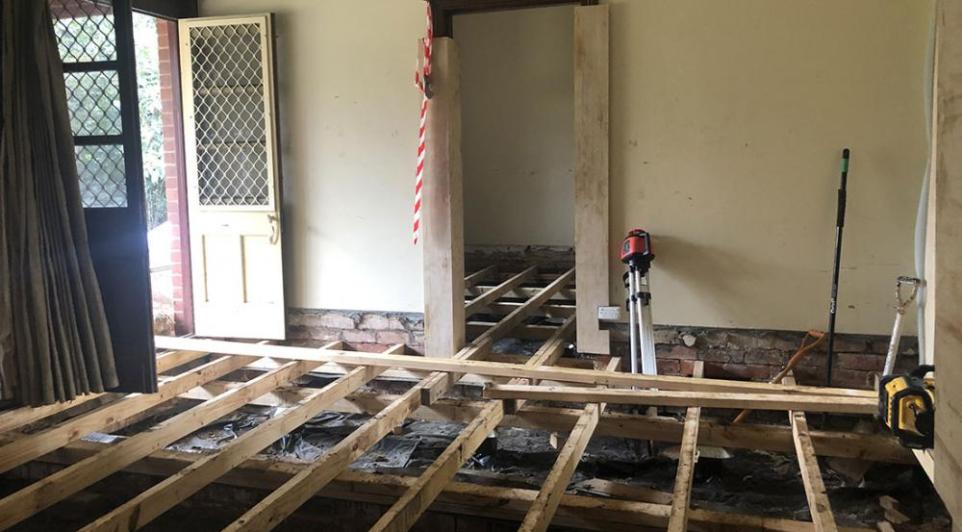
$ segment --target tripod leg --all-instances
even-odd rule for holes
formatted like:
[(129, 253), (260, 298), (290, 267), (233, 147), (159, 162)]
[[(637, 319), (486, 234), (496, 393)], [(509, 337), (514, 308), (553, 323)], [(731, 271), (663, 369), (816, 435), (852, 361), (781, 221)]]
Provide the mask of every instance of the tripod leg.
[(639, 351), (638, 334), (638, 318), (635, 300), (636, 298), (634, 268), (630, 268), (628, 278), (628, 298), (629, 320), (630, 352), (629, 354), (630, 360), (630, 367), (631, 373), (638, 374), (638, 355)]

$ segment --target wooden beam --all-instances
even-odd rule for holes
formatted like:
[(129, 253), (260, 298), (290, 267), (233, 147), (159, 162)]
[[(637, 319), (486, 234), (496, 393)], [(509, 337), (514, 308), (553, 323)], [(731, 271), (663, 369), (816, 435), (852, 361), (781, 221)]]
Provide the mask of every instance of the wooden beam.
[(94, 483), (216, 420), (249, 402), (253, 398), (267, 393), (280, 385), (305, 373), (316, 366), (316, 362), (292, 361), (278, 369), (253, 379), (240, 388), (233, 390), (162, 422), (149, 431), (140, 433), (26, 487), (0, 500), (0, 529), (7, 529), (36, 513), (76, 493)]
[(0, 472), (5, 472), (16, 466), (21, 465), (95, 431), (100, 431), (109, 426), (122, 426), (125, 421), (148, 409), (163, 403), (191, 389), (243, 367), (257, 358), (251, 357), (225, 356), (183, 373), (161, 385), (156, 394), (128, 394), (115, 401), (102, 406), (47, 429), (32, 434), (0, 448)]
[[(252, 429), (224, 446), (142, 493), (85, 527), (84, 531), (136, 530), (140, 528), (262, 450), (320, 413), (336, 401), (343, 398), (379, 375), (386, 368), (359, 367), (320, 389), (316, 390), (292, 407)], [(404, 344), (389, 347), (388, 352), (403, 352)]]
[(938, 381), (940, 385), (935, 397), (935, 443), (933, 451), (935, 474), (935, 487), (953, 518), (956, 532), (962, 532), (962, 412), (962, 386), (953, 385), (962, 379), (962, 337), (959, 325), (962, 321), (962, 226), (958, 223), (962, 215), (962, 1), (940, 0), (936, 4), (937, 33), (935, 83), (934, 174), (929, 208), (934, 244), (927, 252), (927, 270), (932, 265), (925, 292), (927, 303), (926, 319), (933, 325), (932, 334), (926, 338), (926, 351), (932, 352)]
[(356, 429), (332, 448), (311, 463), (224, 529), (226, 531), (266, 531), (274, 528), (347, 468), (353, 462), (405, 420), (420, 404), (421, 391), (427, 379), (406, 392), (371, 419)]
[(433, 462), (370, 529), (372, 531), (404, 532), (410, 529), (455, 476), (462, 464), (468, 460), (503, 419), (504, 411), (500, 401), (492, 401), (485, 405), (475, 419), (459, 433), (459, 434)]
[[(570, 338), (574, 332), (575, 326), (575, 317), (571, 316), (565, 322), (556, 332), (554, 336), (547, 340), (535, 353), (527, 365), (532, 366), (550, 366), (555, 364), (564, 353)], [(522, 400), (508, 399), (503, 401), (505, 413), (514, 414), (526, 403)], [(527, 379), (512, 379), (509, 383), (518, 384), (525, 384), (531, 382)]]
[(470, 288), (487, 279), (497, 272), (497, 265), (493, 264), (486, 267), (465, 277), (465, 281), (464, 285), (465, 289)]
[[(820, 470), (817, 458), (804, 411), (789, 410), (788, 415), (791, 423), (798, 462), (808, 503), (816, 532), (830, 532), (838, 530)], [(782, 381), (789, 386), (795, 384), (794, 376), (790, 373)]]
[[(577, 467), (606, 407), (606, 403), (591, 403), (584, 408), (546, 479), (523, 520), (519, 530), (525, 532), (543, 532), (547, 530), (552, 521), (567, 487)], [(612, 358), (606, 368), (612, 372), (620, 366), (620, 358)]]
[(209, 354), (201, 351), (174, 351), (158, 354), (156, 362), (156, 367), (157, 373), (164, 373), (183, 365), (196, 360)]
[(217, 340), (165, 337), (155, 337), (156, 344), (164, 348), (185, 348), (225, 354), (337, 363), (356, 366), (365, 365), (396, 367), (424, 371), (435, 371), (464, 374), (469, 373), (491, 377), (524, 378), (612, 386), (715, 392), (739, 392), (796, 396), (811, 395), (816, 397), (835, 396), (860, 400), (876, 401), (878, 396), (873, 391), (796, 385), (787, 386), (758, 382), (656, 375), (646, 375), (617, 372), (548, 366), (531, 367), (479, 360), (460, 360), (407, 355), (397, 355), (337, 350), (321, 350), (302, 347), (274, 345), (263, 345)]
[(603, 402), (652, 406), (674, 406), (678, 407), (695, 406), (715, 408), (745, 408), (763, 410), (784, 410), (795, 409), (803, 411), (860, 414), (874, 414), (878, 408), (877, 399), (863, 398), (841, 398), (837, 396), (800, 395), (690, 391), (599, 389), (560, 386), (544, 387), (525, 385), (500, 385), (492, 384), (485, 387), (483, 395), (484, 399), (522, 399), (567, 402)]
[(91, 393), (68, 401), (35, 407), (25, 406), (0, 412), (0, 434), (16, 429), (89, 402), (96, 399), (117, 399), (119, 395), (108, 393)]
[(581, 352), (600, 354), (610, 354), (609, 332), (598, 327), (598, 307), (609, 305), (609, 261), (613, 254), (609, 243), (609, 5), (575, 7), (574, 25), (575, 179), (575, 260), (578, 273), (577, 284), (578, 347)]
[[(502, 298), (512, 298), (525, 300), (536, 295), (540, 292), (541, 288), (529, 286), (521, 286), (504, 293)], [(554, 294), (549, 300), (559, 302), (569, 302), (577, 300), (577, 288), (571, 283)], [(466, 290), (466, 294), (471, 297), (482, 294), (495, 288), (495, 285), (484, 283), (480, 283), (470, 290)], [(518, 305), (523, 304), (523, 301), (514, 304)]]
[[(459, 361), (469, 362), (471, 358), (479, 358), (488, 351), (494, 342), (504, 337), (523, 322), (528, 316), (539, 308), (555, 293), (568, 283), (574, 277), (574, 270), (568, 270), (510, 314), (501, 320), (493, 327), (474, 340), (470, 346), (454, 357)], [(430, 404), (437, 400), (456, 382), (467, 372), (453, 374), (443, 373), (431, 376), (423, 388), (422, 403)]]
[[(544, 315), (549, 317), (566, 318), (575, 315), (576, 308), (575, 305), (557, 304), (545, 304), (540, 310), (539, 315)], [(509, 302), (496, 302), (488, 305), (489, 311), (495, 315), (507, 315), (523, 303)]]
[[(548, 340), (554, 335), (558, 327), (554, 325), (544, 324), (533, 325), (529, 324), (523, 324), (512, 331), (508, 337), (529, 340)], [(478, 321), (473, 320), (466, 323), (466, 332), (468, 338), (477, 338), (496, 325), (496, 322)]]
[(537, 272), (537, 266), (532, 266), (515, 275), (491, 289), (480, 294), (465, 305), (465, 315), (469, 316), (479, 311), (491, 303), (495, 302), (506, 293), (514, 289), (527, 280)]
[(427, 118), (427, 152), (425, 160), (425, 173), (431, 178), (424, 180), (421, 232), (423, 249), (425, 338), (425, 354), (429, 357), (452, 357), (464, 344), (465, 307), (463, 302), (464, 286), (463, 197), (461, 146), (460, 64), (458, 48), (453, 39), (441, 37), (434, 39), (433, 48), (431, 89), (433, 93)]
[[(700, 423), (701, 408), (696, 406), (687, 409), (674, 487), (668, 528), (668, 532), (683, 532), (687, 530), (690, 512), (689, 511), (694, 470), (698, 457), (698, 450), (697, 446)], [(704, 365), (703, 361), (696, 361), (694, 366), (693, 377), (699, 378), (703, 377)]]
[[(638, 530), (641, 522), (653, 526), (666, 527), (669, 505), (576, 495), (564, 495), (555, 522), (560, 525), (593, 530)], [(488, 486), (452, 481), (431, 508), (442, 512), (518, 521), (522, 518), (538, 493), (534, 490)], [(367, 502), (386, 506), (391, 504), (415, 482), (417, 478), (378, 473), (367, 473), (349, 470), (342, 473), (329, 485), (319, 492), (317, 496), (356, 502)], [(287, 461), (265, 456), (255, 456), (218, 479), (219, 483), (254, 489), (274, 489), (308, 466), (303, 462)], [(709, 529), (752, 530), (771, 530), (809, 532), (812, 523), (771, 517), (692, 509), (691, 521)], [(203, 458), (202, 454), (177, 451), (159, 450), (142, 460), (129, 466), (126, 470), (133, 473), (157, 476), (170, 476), (194, 462)], [(97, 442), (80, 441), (42, 458), (49, 463), (71, 464), (95, 454), (111, 445)], [(866, 531), (871, 529), (850, 528), (846, 531)]]
[[(408, 489), (401, 497), (377, 522), (371, 530), (389, 530), (394, 532), (405, 531), (411, 528), (441, 492), (444, 486), (451, 481), (463, 463), (472, 456), (485, 439), (502, 421), (505, 411), (505, 405), (499, 401), (493, 401), (483, 406), (479, 413), (468, 425), (446, 448), (442, 453), (420, 476), (417, 482)], [(524, 365), (530, 366), (551, 365), (563, 354), (563, 347), (559, 348), (555, 342), (549, 341), (536, 352)], [(558, 340), (571, 333), (574, 321), (571, 317), (559, 331)], [(522, 379), (511, 379), (511, 383), (520, 383)]]

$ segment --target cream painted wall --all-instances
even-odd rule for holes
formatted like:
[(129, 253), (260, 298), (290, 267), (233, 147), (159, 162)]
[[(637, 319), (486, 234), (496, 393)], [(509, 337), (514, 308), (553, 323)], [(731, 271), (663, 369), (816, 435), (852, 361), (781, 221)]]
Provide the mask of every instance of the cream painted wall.
[[(839, 151), (848, 144), (853, 151), (840, 292), (839, 329), (846, 332), (883, 333), (890, 331), (895, 276), (914, 273), (912, 258), (914, 220), (926, 154), (923, 78), (931, 8), (929, 2), (864, 0), (785, 2), (762, 0), (699, 1), (611, 0), (611, 236), (617, 240), (632, 226), (643, 226), (654, 233), (657, 257), (652, 275), (655, 323), (803, 330), (826, 327), (831, 273)], [(622, 266), (612, 261), (611, 301), (623, 301)], [(911, 333), (916, 317), (911, 313), (906, 333)], [(614, 257), (618, 242), (610, 243)]]
[(573, 76), (573, 6), (556, 7), (454, 16), (454, 36), (461, 52), (465, 239), (466, 245), (541, 245), (574, 246), (574, 185)]
[[(896, 275), (912, 272), (912, 234), (920, 180), (926, 157), (922, 90), (930, 2), (910, 0), (812, 0), (804, 2), (684, 0), (611, 0), (611, 253), (614, 258), (619, 236), (639, 224), (656, 234), (654, 318), (659, 323), (787, 329), (825, 328), (832, 253), (838, 152), (846, 144), (854, 150), (838, 324), (846, 332), (887, 333), (892, 319), (892, 291)], [(203, 15), (276, 12), (279, 65), (290, 305), (306, 307), (421, 311), (422, 302), (420, 249), (409, 245), (411, 169), (418, 100), (411, 83), (415, 40), (423, 30), (423, 9), (420, 0), (200, 0)], [(571, 56), (558, 47), (519, 60), (557, 65)], [(611, 302), (622, 301), (621, 264), (612, 260)], [(534, 26), (544, 39), (555, 38), (557, 27)], [(369, 249), (376, 240), (386, 251), (374, 256)]]
[(284, 236), (288, 306), (296, 307), (423, 312), (421, 248), (411, 245), (411, 212), (419, 98), (412, 83), (416, 40), (424, 33), (424, 3), (418, 0), (200, 0), (201, 16), (274, 12), (277, 39), (278, 75), (284, 192)]

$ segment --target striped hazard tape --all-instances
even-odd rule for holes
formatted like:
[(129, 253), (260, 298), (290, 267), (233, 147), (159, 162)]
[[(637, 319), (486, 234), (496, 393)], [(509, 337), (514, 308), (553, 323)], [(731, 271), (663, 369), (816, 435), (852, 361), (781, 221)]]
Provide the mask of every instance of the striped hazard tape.
[(422, 95), (422, 100), (420, 108), (415, 187), (413, 223), (413, 244), (418, 243), (421, 222), (420, 215), (422, 200), (423, 178), (426, 150), (426, 119), (429, 107), (430, 93), (431, 60), (433, 41), (433, 24), (430, 4), (426, 1), (427, 21), (426, 37), (422, 41), (422, 55), (419, 59), (420, 66), (415, 68), (415, 84)]

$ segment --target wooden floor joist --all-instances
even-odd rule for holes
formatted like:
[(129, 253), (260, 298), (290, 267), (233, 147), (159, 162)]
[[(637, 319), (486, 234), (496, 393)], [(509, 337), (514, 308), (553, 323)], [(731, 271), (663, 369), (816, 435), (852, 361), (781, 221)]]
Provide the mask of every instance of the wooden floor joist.
[[(371, 530), (379, 531), (386, 530), (394, 532), (405, 531), (411, 528), (417, 520), (453, 478), (463, 463), (472, 456), (485, 439), (503, 420), (506, 407), (501, 401), (492, 401), (483, 406), (476, 416), (468, 425), (446, 448), (418, 479), (377, 522)], [(563, 342), (573, 331), (574, 318), (572, 317), (556, 332), (556, 337), (546, 342), (524, 364), (529, 367), (554, 364), (564, 351)], [(520, 378), (509, 382), (520, 382)]]
[(0, 529), (6, 529), (140, 459), (199, 429), (249, 402), (253, 398), (262, 395), (318, 366), (318, 362), (292, 361), (278, 369), (260, 376), (235, 389), (162, 422), (150, 431), (140, 433), (44, 479), (28, 486), (0, 500)]
[(487, 279), (494, 275), (497, 271), (497, 265), (490, 265), (465, 277), (464, 285), (465, 289), (470, 288)]
[(181, 374), (175, 378), (162, 384), (156, 394), (129, 394), (74, 418), (11, 443), (0, 448), (0, 473), (27, 462), (54, 450), (74, 440), (96, 431), (103, 431), (110, 427), (116, 428), (122, 427), (124, 422), (148, 409), (172, 399), (195, 387), (220, 377), (243, 367), (256, 359), (252, 357), (225, 356), (217, 359)]
[[(790, 410), (788, 413), (792, 428), (797, 458), (810, 511), (815, 529), (819, 532), (832, 532), (838, 530), (821, 473), (815, 449), (810, 435), (805, 412)], [(793, 375), (789, 374), (782, 381), (787, 385), (792, 385), (796, 383)]]
[[(618, 497), (606, 498), (565, 494), (562, 499), (555, 521), (559, 525), (606, 531), (615, 530), (638, 530), (642, 523), (665, 529), (670, 508), (667, 504), (623, 500)], [(431, 508), (436, 511), (517, 521), (522, 519), (537, 494), (534, 490), (488, 486), (452, 481)], [(316, 496), (351, 501), (390, 505), (416, 481), (416, 477), (345, 471)], [(281, 460), (272, 457), (256, 456), (230, 471), (216, 482), (235, 486), (259, 489), (274, 489), (306, 467), (306, 463)], [(712, 530), (769, 530), (808, 532), (813, 528), (810, 522), (771, 517), (704, 510), (691, 510), (690, 521)], [(196, 453), (161, 450), (125, 469), (130, 472), (155, 476), (171, 476), (204, 456)], [(69, 465), (98, 453), (111, 445), (97, 442), (79, 441), (42, 458), (49, 463)], [(866, 532), (870, 529), (842, 529), (853, 532)]]
[(463, 374), (469, 373), (491, 377), (523, 378), (619, 387), (655, 388), (661, 390), (749, 393), (764, 394), (793, 397), (810, 395), (820, 398), (827, 396), (839, 397), (840, 402), (877, 401), (876, 393), (870, 391), (841, 388), (827, 388), (801, 385), (783, 386), (760, 382), (638, 374), (551, 366), (529, 367), (488, 361), (330, 350), (319, 350), (301, 347), (270, 345), (257, 345), (237, 342), (166, 337), (155, 337), (158, 347), (203, 350), (214, 353), (338, 363), (344, 365), (366, 365), (396, 367), (416, 371), (436, 371)]
[(705, 407), (762, 410), (788, 410), (793, 409), (802, 411), (859, 414), (874, 414), (877, 410), (877, 400), (869, 398), (842, 398), (830, 395), (817, 396), (800, 394), (754, 393), (737, 393), (702, 391), (686, 391), (602, 389), (561, 386), (501, 385), (493, 384), (485, 387), (483, 395), (487, 399), (521, 399), (566, 402), (607, 402), (611, 403), (653, 406), (674, 406), (678, 407), (697, 406)]
[[(568, 485), (578, 465), (606, 407), (605, 403), (594, 403), (586, 405), (571, 431), (560, 453), (531, 506), (525, 516), (519, 530), (525, 532), (542, 532), (547, 530), (553, 519)], [(612, 357), (606, 369), (615, 371), (620, 365), (620, 359)]]
[(489, 304), (494, 302), (508, 292), (519, 286), (537, 273), (537, 266), (531, 266), (489, 290), (486, 291), (467, 302), (465, 306), (465, 315), (469, 316), (481, 310)]
[[(701, 407), (694, 406), (687, 409), (684, 424), (684, 431), (681, 444), (676, 474), (668, 528), (668, 532), (683, 532), (687, 530), (690, 512), (689, 511), (695, 464), (698, 457), (698, 430), (700, 426)], [(696, 360), (692, 376), (699, 378), (703, 377), (704, 363)]]
[[(381, 374), (385, 368), (358, 367), (326, 386), (313, 392), (295, 405), (249, 431), (222, 447), (215, 453), (208, 455), (127, 502), (84, 528), (86, 532), (97, 531), (132, 530), (140, 528), (213, 481), (328, 408), (336, 401), (343, 398)], [(387, 352), (403, 352), (404, 344), (399, 344), (388, 349)], [(325, 348), (335, 348), (330, 344)]]

